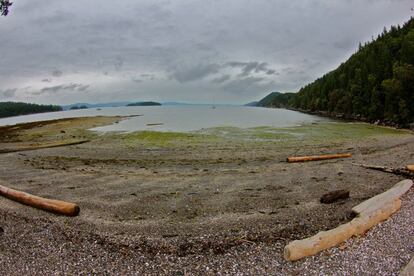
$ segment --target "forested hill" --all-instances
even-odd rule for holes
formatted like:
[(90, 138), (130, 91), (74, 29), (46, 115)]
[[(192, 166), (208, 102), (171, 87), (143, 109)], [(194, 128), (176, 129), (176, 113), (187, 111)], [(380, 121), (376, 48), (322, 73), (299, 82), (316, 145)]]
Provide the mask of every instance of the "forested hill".
[(62, 107), (54, 105), (42, 105), (26, 103), (18, 102), (0, 102), (0, 118), (5, 117), (32, 114), (36, 113), (40, 113), (56, 111), (61, 111)]
[(391, 125), (406, 126), (414, 121), (414, 19), (412, 18), (402, 27), (391, 27), (390, 31), (385, 30), (373, 41), (359, 47), (358, 51), (336, 69), (304, 87), (297, 94), (290, 96), (288, 107), (309, 111), (323, 112), (329, 115), (365, 120), (373, 122), (378, 121)]
[(296, 95), (294, 93), (290, 93), (272, 92), (257, 103), (256, 106), (263, 107), (267, 107), (284, 108), (289, 107), (289, 101), (293, 95)]

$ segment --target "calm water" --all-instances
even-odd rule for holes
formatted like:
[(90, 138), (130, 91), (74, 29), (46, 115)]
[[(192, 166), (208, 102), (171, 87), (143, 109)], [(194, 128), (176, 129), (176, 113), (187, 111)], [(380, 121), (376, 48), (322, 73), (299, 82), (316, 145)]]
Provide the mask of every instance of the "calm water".
[[(94, 109), (75, 110), (22, 116), (0, 119), (0, 125), (10, 125), (20, 123), (74, 117), (97, 116), (110, 116), (119, 115), (123, 116), (132, 115), (143, 115), (141, 116), (133, 117), (115, 124), (93, 129), (100, 131), (132, 131), (143, 130), (166, 131), (179, 131), (184, 132), (216, 127), (232, 127), (247, 128), (263, 126), (278, 127), (284, 127), (295, 126), (315, 122), (327, 121), (327, 119), (320, 117), (283, 109), (271, 109), (255, 107), (231, 106), (218, 106), (214, 109), (210, 106), (156, 106), (152, 107), (126, 107), (104, 108), (100, 110)], [(163, 124), (161, 125), (149, 125), (147, 124)]]

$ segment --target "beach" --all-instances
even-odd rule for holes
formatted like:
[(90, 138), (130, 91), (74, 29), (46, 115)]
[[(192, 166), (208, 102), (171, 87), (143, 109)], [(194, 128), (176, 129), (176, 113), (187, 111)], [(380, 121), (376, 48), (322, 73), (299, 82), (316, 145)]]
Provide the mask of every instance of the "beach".
[[(292, 263), (283, 260), (283, 248), (289, 241), (304, 238), (335, 227), (350, 220), (350, 208), (386, 190), (404, 178), (397, 175), (366, 169), (352, 163), (359, 163), (395, 167), (401, 167), (414, 162), (414, 135), (409, 131), (382, 128), (365, 124), (323, 123), (295, 128), (284, 132), (266, 129), (252, 129), (247, 134), (233, 129), (217, 129), (192, 133), (165, 132), (97, 133), (86, 129), (120, 121), (122, 117), (89, 117), (57, 120), (46, 123), (33, 123), (17, 129), (3, 127), (0, 142), (0, 181), (10, 187), (44, 197), (78, 203), (81, 209), (80, 216), (72, 218), (59, 216), (25, 206), (0, 197), (0, 263), (5, 274), (37, 273), (76, 273), (167, 274), (171, 275), (202, 274), (293, 274), (300, 275), (317, 273), (332, 274), (344, 272), (351, 274), (397, 274), (413, 255), (414, 246), (412, 225), (413, 195), (411, 190), (403, 199), (403, 208), (389, 220), (371, 230), (366, 236), (373, 246), (365, 244), (364, 237), (350, 240), (343, 249), (334, 248), (307, 259)], [(351, 158), (292, 164), (286, 162), (286, 157), (330, 153), (353, 153)], [(321, 204), (318, 199), (325, 193), (340, 189), (350, 190), (350, 198), (331, 204)], [(39, 145), (56, 142), (85, 141), (83, 144), (36, 149)], [(385, 247), (393, 252), (392, 264), (380, 266), (389, 256), (383, 252)], [(386, 240), (385, 234), (390, 234), (391, 244), (374, 242), (379, 239)]]

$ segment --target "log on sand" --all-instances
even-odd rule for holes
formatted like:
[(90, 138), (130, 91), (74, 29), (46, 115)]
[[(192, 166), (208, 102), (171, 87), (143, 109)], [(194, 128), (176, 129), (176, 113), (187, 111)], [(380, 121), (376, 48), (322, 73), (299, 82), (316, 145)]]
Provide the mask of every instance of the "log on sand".
[(42, 144), (35, 144), (27, 146), (23, 145), (24, 146), (17, 146), (14, 148), (10, 148), (0, 149), (0, 154), (5, 153), (18, 152), (23, 151), (27, 151), (41, 149), (59, 147), (66, 146), (77, 145), (85, 143), (90, 142), (90, 140), (69, 140), (71, 141), (67, 141), (59, 142), (61, 141)]
[(364, 168), (390, 173), (403, 176), (409, 178), (414, 177), (414, 169), (412, 170), (409, 169), (411, 165), (406, 166), (406, 168), (397, 168), (382, 166), (371, 165), (363, 164), (351, 163), (351, 164), (356, 166), (360, 166)]
[(353, 155), (349, 153), (344, 153), (342, 154), (338, 154), (320, 155), (310, 156), (292, 157), (288, 157), (286, 161), (290, 163), (299, 162), (314, 161), (323, 160), (341, 158), (345, 158), (350, 157)]
[(36, 196), (0, 185), (0, 195), (10, 199), (24, 204), (32, 207), (62, 215), (69, 216), (76, 216), (79, 214), (80, 210), (79, 206), (73, 203), (70, 203), (58, 200), (48, 199)]
[(320, 201), (320, 202), (324, 204), (328, 204), (333, 203), (341, 199), (345, 199), (349, 198), (349, 194), (350, 194), (349, 190), (336, 190), (327, 193), (321, 196)]
[(320, 232), (314, 236), (301, 240), (296, 240), (288, 244), (284, 249), (284, 257), (286, 260), (293, 261), (298, 260), (305, 257), (314, 255), (321, 251), (338, 245), (353, 236), (357, 236), (362, 234), (380, 222), (385, 220), (401, 208), (401, 201), (399, 198), (411, 188), (414, 182), (410, 180), (403, 180), (387, 191), (357, 205), (352, 210), (357, 216), (353, 220), (334, 229)]

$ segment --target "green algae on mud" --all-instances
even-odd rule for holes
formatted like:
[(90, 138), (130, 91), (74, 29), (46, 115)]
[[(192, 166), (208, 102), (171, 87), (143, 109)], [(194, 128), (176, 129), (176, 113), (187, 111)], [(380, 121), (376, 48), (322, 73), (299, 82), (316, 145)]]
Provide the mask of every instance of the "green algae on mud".
[(373, 125), (365, 123), (330, 122), (325, 123), (307, 124), (299, 126), (278, 128), (265, 126), (252, 128), (220, 127), (210, 128), (188, 133), (180, 132), (169, 132), (141, 131), (125, 134), (121, 134), (121, 138), (127, 146), (133, 147), (141, 144), (162, 147), (207, 145), (211, 144), (231, 142), (244, 144), (255, 143), (280, 143), (280, 145), (313, 144), (328, 143), (340, 143), (355, 139), (374, 138), (379, 136), (406, 135), (412, 134), (411, 131)]
[(192, 144), (211, 142), (219, 138), (213, 135), (206, 135), (194, 133), (168, 132), (146, 131), (139, 131), (126, 134), (121, 134), (121, 138), (126, 146), (133, 146), (137, 144), (144, 144), (156, 146), (172, 146), (181, 144), (185, 143)]

